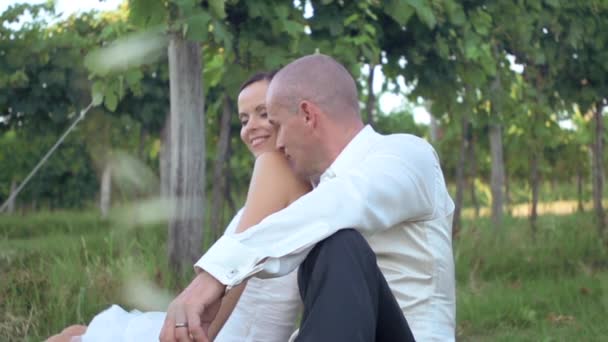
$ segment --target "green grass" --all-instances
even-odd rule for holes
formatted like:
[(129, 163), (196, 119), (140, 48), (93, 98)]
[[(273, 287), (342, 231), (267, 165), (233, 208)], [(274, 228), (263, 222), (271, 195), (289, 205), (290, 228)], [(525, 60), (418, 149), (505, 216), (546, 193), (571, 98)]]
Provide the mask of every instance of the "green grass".
[[(539, 229), (536, 239), (532, 240), (526, 219), (506, 218), (504, 230), (496, 232), (486, 218), (466, 221), (454, 248), (456, 261), (458, 341), (601, 341), (608, 333), (608, 325), (603, 322), (608, 311), (608, 246), (598, 240), (591, 213), (566, 216), (542, 216), (539, 221)], [(129, 276), (138, 275), (174, 295), (187, 279), (174, 279), (167, 266), (165, 250), (166, 229), (164, 225), (128, 229), (115, 227), (92, 212), (56, 212), (32, 214), (25, 216), (0, 216), (0, 341), (40, 341), (70, 324), (80, 323), (85, 324), (98, 312), (114, 302), (128, 308), (134, 308), (133, 300), (124, 290)], [(162, 309), (161, 301), (146, 303), (148, 308)]]
[(468, 221), (466, 227), (456, 243), (455, 252), (457, 272), (457, 311), (459, 340), (480, 341), (599, 341), (608, 336), (608, 326), (602, 323), (608, 310), (608, 246), (599, 240), (591, 215), (577, 214), (566, 216), (544, 216), (540, 218), (538, 235), (533, 241), (526, 219), (506, 218), (505, 229), (499, 232), (491, 229), (488, 219)]

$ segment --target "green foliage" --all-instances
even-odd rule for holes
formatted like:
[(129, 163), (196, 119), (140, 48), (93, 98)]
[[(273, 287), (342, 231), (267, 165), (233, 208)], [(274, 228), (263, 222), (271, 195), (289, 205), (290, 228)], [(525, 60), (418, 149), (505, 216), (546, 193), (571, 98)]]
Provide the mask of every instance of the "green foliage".
[[(48, 172), (55, 175), (42, 186), (59, 188), (54, 193), (69, 194), (58, 175), (79, 175), (74, 184), (87, 191), (71, 196), (85, 206), (96, 199), (97, 177), (105, 159), (116, 150), (126, 151), (157, 171), (160, 133), (169, 109), (168, 71), (164, 52), (167, 32), (180, 32), (201, 43), (203, 55), (203, 83), (206, 100), (208, 161), (214, 161), (223, 99), (228, 96), (233, 103), (240, 83), (255, 71), (275, 69), (304, 54), (318, 51), (335, 56), (359, 79), (363, 65), (378, 65), (390, 82), (404, 77), (407, 89), (395, 89), (399, 93), (408, 92), (413, 103), (423, 98), (442, 126), (441, 140), (436, 143), (448, 180), (455, 174), (461, 137), (459, 122), (465, 114), (471, 123), (470, 139), (475, 139), (479, 182), (487, 181), (490, 165), (486, 125), (496, 122), (503, 123), (507, 171), (513, 182), (527, 182), (531, 153), (541, 153), (541, 177), (571, 181), (578, 170), (590, 167), (587, 156), (591, 133), (585, 114), (590, 104), (600, 102), (605, 92), (606, 59), (602, 48), (608, 44), (601, 28), (605, 27), (604, 3), (590, 4), (559, 1), (515, 2), (460, 2), (452, 0), (330, 1), (311, 1), (313, 16), (305, 18), (303, 1), (298, 6), (278, 0), (256, 1), (206, 1), (183, 0), (152, 2), (132, 0), (115, 12), (81, 14), (49, 25), (39, 13), (52, 10), (51, 5), (15, 5), (1, 15), (4, 22), (15, 22), (26, 10), (34, 13), (34, 21), (17, 29), (0, 26), (0, 130), (4, 135), (0, 159), (13, 161), (0, 174), (0, 198), (7, 198), (11, 180), (18, 182), (74, 118), (74, 114), (91, 101), (98, 106), (72, 144), (83, 146), (70, 155), (79, 172), (71, 172), (68, 165), (50, 163)], [(240, 125), (232, 121), (231, 170), (235, 184), (246, 184), (251, 158), (235, 134)], [(425, 127), (415, 125), (407, 111), (388, 115), (379, 114), (374, 123), (381, 132), (405, 131), (424, 136)], [(50, 200), (51, 190), (31, 192), (21, 203), (55, 203), (61, 207), (76, 205), (74, 200)], [(511, 54), (525, 67), (521, 76), (510, 71), (506, 55)], [(573, 118), (577, 130), (567, 132), (558, 126), (558, 120)], [(11, 134), (20, 142), (9, 144)]]
[(147, 0), (129, 0), (128, 3), (130, 9), (129, 14), (129, 20), (139, 27), (154, 27), (166, 23), (168, 19), (168, 9), (166, 1), (153, 1), (151, 2)]
[(383, 134), (392, 134), (405, 132), (411, 134), (421, 137), (425, 137), (426, 127), (418, 124), (414, 120), (412, 112), (409, 110), (402, 110), (404, 111), (395, 112), (388, 114), (381, 114), (375, 117), (373, 125), (376, 131)]
[[(67, 138), (64, 144), (39, 172), (17, 199), (17, 203), (34, 210), (42, 208), (72, 207), (79, 208), (88, 206), (96, 191), (95, 170), (80, 136), (76, 135)], [(56, 137), (52, 135), (40, 136), (34, 136), (28, 132), (18, 131), (7, 131), (0, 139), (0, 160), (4, 166), (0, 176), (0, 192), (2, 200), (8, 198), (11, 181), (21, 182), (39, 160), (55, 142)], [(66, 192), (59, 184), (71, 190)]]
[[(13, 32), (4, 28), (0, 34), (16, 37), (12, 41), (1, 40), (0, 47), (4, 53), (0, 57), (0, 76), (8, 70), (17, 70), (11, 81), (24, 83), (23, 87), (14, 87), (0, 93), (0, 110), (4, 119), (0, 127), (1, 140), (0, 159), (7, 161), (0, 175), (0, 198), (6, 200), (12, 180), (18, 184), (54, 143), (88, 101), (89, 78), (93, 78), (92, 85), (93, 102), (115, 112), (115, 120), (109, 113), (99, 109), (93, 111), (108, 120), (94, 120), (95, 124), (107, 122), (94, 128), (85, 120), (82, 129), (73, 133), (28, 185), (18, 199), (18, 205), (31, 208), (86, 207), (97, 198), (98, 184), (97, 177), (108, 153), (113, 149), (139, 150), (139, 156), (147, 148), (146, 131), (159, 132), (168, 108), (168, 86), (166, 65), (131, 65), (127, 69), (101, 76), (102, 72), (89, 76), (82, 62), (87, 53), (110, 40), (134, 30), (126, 22), (124, 12), (119, 11), (100, 15), (87, 13), (60, 21), (52, 25), (26, 25)], [(25, 45), (36, 47), (34, 53), (28, 53)], [(157, 159), (142, 158), (156, 166)], [(157, 35), (156, 31), (150, 31), (144, 36)]]

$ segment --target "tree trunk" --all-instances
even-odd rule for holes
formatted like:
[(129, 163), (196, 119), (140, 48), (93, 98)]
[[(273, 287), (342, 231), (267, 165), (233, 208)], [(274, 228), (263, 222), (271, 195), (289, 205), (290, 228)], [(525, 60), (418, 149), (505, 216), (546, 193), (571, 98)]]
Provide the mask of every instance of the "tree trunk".
[(6, 211), (7, 213), (12, 214), (14, 213), (15, 209), (15, 200), (16, 196), (12, 196), (12, 194), (16, 191), (17, 185), (16, 181), (12, 179), (11, 183), (9, 195), (9, 200), (7, 204)]
[(500, 228), (502, 223), (504, 203), (504, 183), (505, 177), (503, 157), (502, 134), (500, 124), (491, 124), (489, 133), (490, 137), (491, 161), (492, 159), (491, 170), (491, 182), (492, 204), (492, 221), (495, 228)]
[(236, 213), (237, 209), (236, 204), (231, 191), (231, 185), (233, 182), (233, 180), (231, 180), (231, 172), (230, 168), (226, 168), (226, 173), (225, 178), (226, 176), (227, 181), (225, 185), (225, 197), (231, 213)]
[(145, 161), (145, 154), (144, 156), (145, 150), (145, 142), (147, 137), (147, 133), (145, 129), (141, 123), (140, 126), (139, 138), (138, 147), (138, 157), (142, 162)]
[(376, 98), (373, 89), (373, 85), (375, 70), (375, 65), (369, 64), (370, 70), (367, 81), (367, 91), (368, 95), (366, 103), (367, 119), (367, 124), (371, 126), (373, 123), (373, 119), (375, 111), (376, 102)]
[(171, 158), (170, 167), (170, 194), (172, 202), (172, 213), (168, 229), (168, 253), (170, 265), (178, 274), (182, 274), (184, 270), (191, 269), (193, 263), (202, 255), (204, 207), (205, 153), (204, 99), (202, 83), (202, 60), (200, 44), (196, 42), (186, 41), (180, 33), (171, 33), (168, 52), (170, 79), (170, 141)]
[[(480, 214), (480, 207), (479, 202), (476, 195), (476, 186), (475, 182), (477, 175), (477, 166), (475, 152), (475, 136), (471, 135), (468, 147), (468, 153), (469, 155), (467, 159), (470, 165), (470, 173), (469, 180), (470, 178), (471, 201), (474, 207), (475, 213), (475, 218), (479, 218)], [(471, 128), (468, 129), (471, 130)]]
[(468, 133), (469, 124), (467, 115), (463, 115), (461, 125), (461, 140), (458, 164), (456, 170), (456, 181), (457, 189), (456, 187), (455, 209), (453, 219), (452, 236), (456, 237), (461, 227), (461, 216), (463, 204), (463, 197), (465, 186), (465, 166), (467, 163)]
[[(435, 117), (431, 115), (430, 120), (430, 139), (432, 144), (434, 144), (438, 141), (439, 137), (439, 130), (440, 126), (438, 121)], [(431, 106), (427, 106), (428, 109)]]
[(159, 155), (160, 188), (160, 195), (162, 199), (169, 199), (170, 184), (170, 164), (171, 158), (170, 153), (171, 149), (170, 128), (170, 113), (168, 113), (166, 117), (165, 123), (162, 129), (160, 134), (161, 144)]
[(533, 239), (536, 240), (537, 230), (537, 209), (539, 193), (539, 172), (538, 168), (539, 160), (539, 154), (534, 146), (535, 149), (532, 153), (531, 163), (530, 167), (531, 173), (530, 182), (532, 194), (532, 199), (530, 217), (530, 224), (532, 232)]
[(231, 114), (233, 110), (229, 96), (225, 95), (223, 101), (223, 108), (220, 123), (220, 134), (218, 142), (217, 155), (214, 168), (214, 180), (212, 192), (211, 213), (210, 227), (213, 233), (213, 240), (217, 239), (223, 232), (222, 211), (225, 201), (226, 175), (226, 166), (229, 159), (230, 143)]
[[(505, 166), (504, 173), (504, 207), (507, 213), (507, 215), (511, 215), (512, 213), (511, 209), (510, 186), (510, 180), (508, 172)], [(503, 165), (507, 165), (508, 163), (508, 155), (503, 154)]]
[(101, 217), (106, 218), (109, 212), (111, 201), (111, 163), (107, 161), (103, 170), (101, 179), (100, 190), (100, 205)]
[(603, 171), (603, 121), (602, 112), (603, 106), (599, 101), (596, 105), (594, 116), (595, 126), (595, 131), (592, 150), (593, 154), (592, 164), (593, 178), (593, 196), (594, 208), (596, 215), (598, 232), (600, 236), (603, 236), (605, 229), (605, 216), (602, 203), (604, 178)]
[(583, 211), (584, 213), (583, 194), (583, 180), (584, 182), (582, 165), (580, 162), (577, 166), (577, 184), (578, 212), (582, 213)]

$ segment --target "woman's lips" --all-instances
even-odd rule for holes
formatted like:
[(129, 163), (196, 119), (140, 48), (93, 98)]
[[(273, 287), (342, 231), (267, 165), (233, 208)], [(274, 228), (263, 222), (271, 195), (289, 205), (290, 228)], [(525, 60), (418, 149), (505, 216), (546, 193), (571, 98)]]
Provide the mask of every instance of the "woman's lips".
[(258, 137), (251, 139), (251, 145), (252, 147), (256, 147), (264, 143), (268, 138), (268, 136), (264, 136), (262, 137)]

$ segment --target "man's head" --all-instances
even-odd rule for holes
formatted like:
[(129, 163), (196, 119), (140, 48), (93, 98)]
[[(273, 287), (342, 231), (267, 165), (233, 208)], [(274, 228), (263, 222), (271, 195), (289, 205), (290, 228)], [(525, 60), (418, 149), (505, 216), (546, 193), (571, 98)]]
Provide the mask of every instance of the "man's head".
[(345, 68), (329, 56), (317, 54), (303, 57), (287, 65), (277, 73), (271, 82), (266, 95), (266, 103), (270, 120), (278, 127), (277, 146), (287, 157), (295, 171), (302, 176), (313, 180), (317, 179), (331, 164), (348, 143), (363, 127), (359, 112), (359, 104), (355, 81)]

